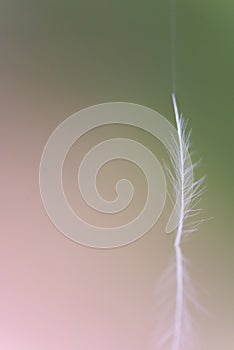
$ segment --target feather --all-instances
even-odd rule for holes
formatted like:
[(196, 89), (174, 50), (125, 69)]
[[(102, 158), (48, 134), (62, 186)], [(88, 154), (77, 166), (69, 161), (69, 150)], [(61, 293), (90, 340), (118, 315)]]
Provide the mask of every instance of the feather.
[[(170, 159), (172, 166), (172, 170), (167, 168), (167, 172), (173, 188), (176, 205), (176, 213), (177, 221), (173, 257), (160, 282), (160, 287), (158, 290), (163, 295), (169, 295), (166, 302), (161, 302), (161, 308), (167, 309), (162, 317), (163, 313), (160, 309), (157, 315), (160, 315), (160, 325), (157, 329), (156, 339), (157, 349), (184, 350), (194, 349), (195, 339), (193, 341), (195, 330), (194, 321), (191, 316), (191, 307), (196, 310), (201, 308), (194, 292), (184, 256), (182, 250), (182, 243), (187, 236), (196, 231), (203, 220), (194, 219), (200, 214), (201, 210), (196, 207), (204, 191), (204, 177), (195, 181), (193, 176), (194, 170), (199, 163), (192, 163), (190, 157), (191, 132), (188, 128), (187, 122), (179, 113), (175, 95), (172, 93), (172, 99), (175, 116), (177, 132), (177, 139), (172, 135), (171, 146)], [(160, 295), (157, 299), (160, 300)]]

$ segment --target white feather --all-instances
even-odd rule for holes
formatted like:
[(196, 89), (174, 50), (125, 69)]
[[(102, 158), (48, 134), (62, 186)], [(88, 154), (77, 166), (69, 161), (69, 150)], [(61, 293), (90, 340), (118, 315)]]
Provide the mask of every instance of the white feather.
[[(193, 177), (194, 171), (198, 163), (193, 164), (189, 156), (191, 132), (187, 127), (187, 123), (179, 113), (174, 93), (172, 97), (178, 136), (176, 139), (172, 136), (172, 144), (170, 158), (172, 166), (172, 170), (167, 169), (168, 173), (174, 192), (177, 211), (177, 222), (176, 235), (174, 243), (174, 252), (173, 259), (168, 269), (164, 274), (159, 292), (170, 295), (166, 305), (167, 312), (161, 319), (161, 327), (157, 327), (156, 342), (157, 346), (156, 349), (185, 350), (194, 349), (194, 325), (190, 314), (191, 306), (201, 308), (192, 290), (191, 280), (185, 263), (185, 259), (182, 252), (181, 245), (185, 237), (189, 234), (196, 231), (203, 220), (194, 220), (202, 210), (196, 207), (204, 190), (203, 184), (204, 178), (194, 181)], [(161, 303), (161, 308), (165, 308), (165, 304)], [(161, 316), (163, 313), (159, 311)]]

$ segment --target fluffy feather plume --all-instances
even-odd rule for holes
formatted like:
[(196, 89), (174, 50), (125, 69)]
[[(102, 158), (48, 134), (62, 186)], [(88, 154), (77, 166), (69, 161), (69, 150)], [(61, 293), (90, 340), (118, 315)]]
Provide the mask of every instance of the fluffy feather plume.
[(167, 169), (170, 180), (173, 187), (176, 204), (177, 224), (173, 258), (161, 281), (159, 290), (164, 296), (164, 300), (161, 304), (161, 309), (166, 309), (166, 314), (160, 311), (158, 312), (165, 315), (161, 319), (161, 327), (159, 324), (157, 335), (157, 349), (184, 350), (194, 349), (194, 322), (191, 316), (191, 308), (198, 309), (200, 306), (193, 290), (187, 267), (187, 264), (183, 255), (181, 246), (184, 239), (189, 234), (196, 231), (203, 220), (197, 220), (196, 216), (200, 214), (201, 210), (196, 207), (204, 190), (203, 184), (204, 178), (194, 181), (193, 174), (198, 163), (193, 164), (189, 156), (191, 131), (192, 130), (188, 130), (187, 123), (179, 113), (175, 96), (173, 93), (172, 98), (176, 122), (178, 137), (176, 138), (172, 136), (172, 144), (170, 158), (172, 166), (171, 170)]
[(175, 96), (173, 93), (172, 98), (177, 128), (178, 138), (175, 139), (172, 134), (172, 144), (170, 158), (172, 165), (172, 170), (167, 169), (168, 175), (174, 190), (174, 194), (176, 203), (176, 212), (178, 225), (175, 243), (175, 247), (181, 244), (183, 238), (189, 234), (196, 231), (203, 220), (196, 220), (196, 217), (200, 214), (201, 209), (197, 207), (198, 204), (204, 191), (204, 177), (194, 181), (194, 171), (200, 162), (192, 163), (189, 155), (191, 143), (191, 129), (188, 129), (188, 124), (179, 113)]

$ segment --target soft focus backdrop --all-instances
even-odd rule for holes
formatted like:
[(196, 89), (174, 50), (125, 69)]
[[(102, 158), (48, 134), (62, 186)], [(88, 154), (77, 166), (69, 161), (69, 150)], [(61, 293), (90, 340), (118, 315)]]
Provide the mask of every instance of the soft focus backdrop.
[[(149, 1), (107, 0), (48, 1), (2, 0), (0, 4), (0, 61), (1, 163), (0, 306), (0, 348), (6, 350), (118, 350), (151, 350), (150, 339), (158, 316), (154, 314), (155, 290), (161, 272), (166, 265), (172, 249), (173, 237), (164, 235), (166, 211), (159, 223), (143, 238), (126, 247), (104, 251), (83, 247), (71, 241), (58, 232), (47, 217), (41, 202), (38, 181), (39, 162), (44, 145), (54, 128), (71, 114), (85, 107), (107, 101), (124, 101), (137, 103), (153, 108), (173, 122), (173, 115), (170, 97), (171, 87), (170, 1), (160, 0)], [(184, 247), (185, 256), (190, 257), (193, 278), (197, 281), (198, 297), (211, 315), (197, 317), (197, 331), (202, 350), (233, 349), (234, 305), (234, 273), (233, 194), (234, 60), (234, 3), (229, 0), (186, 1), (177, 0), (177, 97), (184, 116), (188, 118), (193, 131), (192, 135), (195, 158), (203, 157), (199, 173), (207, 175), (207, 189), (202, 204), (205, 218), (210, 218)], [(132, 129), (125, 131), (120, 127), (114, 130), (107, 127), (89, 135), (82, 142), (82, 146), (76, 146), (77, 157), (97, 141), (115, 135), (139, 138)], [(122, 165), (131, 176), (143, 183), (138, 192), (132, 211), (140, 210), (144, 196), (144, 180), (135, 168)], [(105, 169), (100, 177), (99, 186), (108, 199), (112, 186), (104, 180), (116, 171)], [(164, 151), (146, 134), (142, 134), (141, 139), (152, 148), (162, 161)], [(68, 164), (65, 183), (71, 202), (76, 205), (69, 176)]]

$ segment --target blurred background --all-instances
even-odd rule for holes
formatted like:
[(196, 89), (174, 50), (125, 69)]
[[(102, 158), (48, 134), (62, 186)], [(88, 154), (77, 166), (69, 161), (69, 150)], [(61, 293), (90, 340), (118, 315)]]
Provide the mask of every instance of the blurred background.
[[(139, 1), (120, 0), (34, 1), (2, 0), (0, 4), (0, 58), (1, 170), (0, 303), (0, 347), (5, 350), (78, 350), (121, 349), (132, 350), (153, 349), (150, 339), (160, 317), (154, 310), (157, 282), (171, 254), (174, 235), (164, 235), (168, 214), (166, 209), (158, 224), (141, 239), (125, 247), (109, 250), (97, 250), (81, 246), (64, 237), (51, 223), (41, 202), (38, 180), (40, 158), (47, 139), (56, 127), (71, 114), (94, 104), (112, 101), (123, 101), (137, 103), (154, 109), (174, 123), (171, 99), (172, 82), (171, 65), (171, 5), (169, 0)], [(233, 67), (234, 55), (234, 4), (231, 0), (193, 1), (177, 0), (176, 74), (177, 78), (177, 97), (180, 108), (193, 130), (192, 137), (195, 159), (202, 157), (202, 163), (197, 175), (206, 174), (207, 190), (201, 205), (208, 220), (184, 247), (184, 254), (190, 259), (192, 278), (196, 281), (198, 298), (211, 315), (195, 315), (197, 336), (201, 344), (198, 350), (234, 349), (233, 329), (234, 325), (234, 238), (232, 225), (233, 213), (233, 183), (234, 71)], [(117, 126), (101, 128), (87, 135), (75, 149), (78, 158), (97, 141), (112, 136), (126, 136), (141, 140), (153, 150), (161, 161), (164, 156), (162, 147), (145, 133), (139, 135), (134, 130)], [(137, 181), (143, 182), (135, 200), (133, 210), (140, 210), (144, 196), (144, 180), (134, 167), (128, 167), (124, 162), (123, 167)], [(113, 195), (113, 182), (107, 183), (104, 179), (116, 172), (106, 169), (100, 177), (99, 185), (104, 196)], [(72, 203), (79, 206), (73, 196), (69, 175), (73, 168), (72, 163), (67, 166), (65, 184)]]

